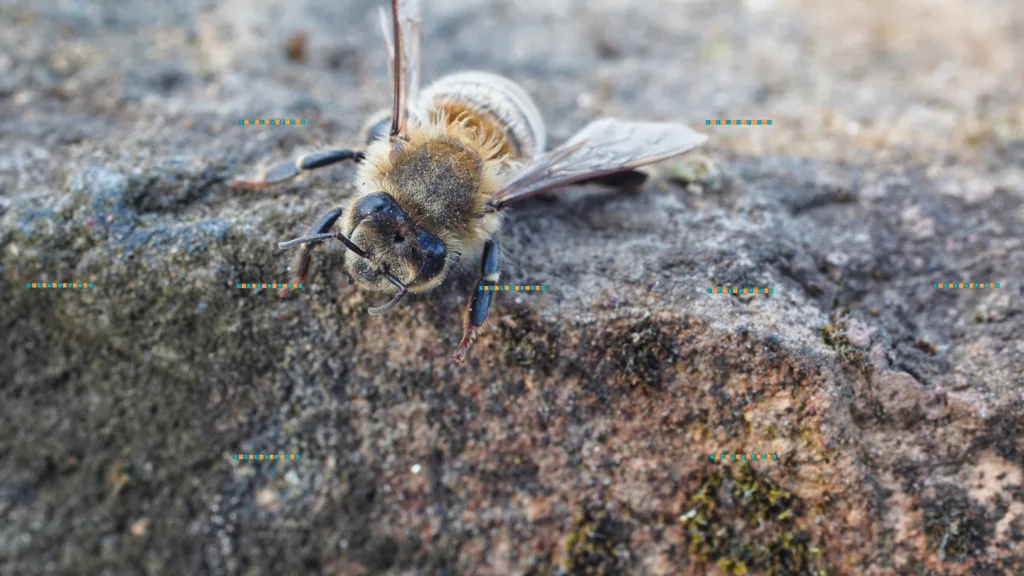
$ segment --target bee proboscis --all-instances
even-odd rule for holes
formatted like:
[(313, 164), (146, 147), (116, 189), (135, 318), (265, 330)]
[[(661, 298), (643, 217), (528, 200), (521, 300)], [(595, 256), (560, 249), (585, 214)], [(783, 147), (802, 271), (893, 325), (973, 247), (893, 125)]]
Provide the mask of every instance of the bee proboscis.
[[(480, 287), (497, 285), (500, 273), (498, 237), (505, 209), (518, 201), (552, 189), (587, 182), (611, 184), (643, 178), (636, 168), (678, 156), (702, 144), (708, 137), (681, 124), (625, 121), (608, 118), (594, 120), (560, 146), (546, 152), (546, 128), (536, 104), (520, 86), (508, 78), (477, 70), (446, 75), (420, 90), (420, 8), (417, 0), (391, 0), (391, 19), (381, 7), (381, 23), (389, 55), (393, 92), (392, 107), (367, 121), (365, 150), (327, 149), (273, 166), (258, 179), (235, 181), (238, 187), (271, 186), (293, 179), (303, 172), (349, 160), (359, 162), (357, 192), (346, 204), (324, 213), (307, 235), (278, 245), (283, 248), (302, 245), (294, 261), (292, 284), (303, 283), (311, 265), (311, 249), (326, 240), (338, 240), (346, 246), (345, 267), (349, 277), (365, 289), (396, 292), (386, 305), (369, 309), (370, 314), (383, 314), (399, 303), (407, 293), (425, 292), (442, 284), (462, 258), (479, 259), (480, 276), (464, 313), (462, 340), (452, 357), (461, 363), (488, 313), (494, 292)], [(329, 232), (339, 220), (341, 230)]]

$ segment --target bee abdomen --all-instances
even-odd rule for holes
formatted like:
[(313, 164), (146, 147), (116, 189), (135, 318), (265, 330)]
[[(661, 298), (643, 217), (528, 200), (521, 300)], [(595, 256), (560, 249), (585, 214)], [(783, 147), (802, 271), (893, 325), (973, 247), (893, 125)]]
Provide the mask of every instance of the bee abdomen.
[(487, 72), (472, 71), (453, 74), (441, 78), (426, 87), (420, 94), (420, 107), (425, 110), (445, 109), (453, 119), (466, 113), (471, 115), (470, 121), (485, 131), (487, 136), (498, 135), (503, 141), (503, 151), (517, 160), (529, 160), (543, 153), (546, 145), (546, 128), (539, 110), (531, 98), (518, 84), (507, 78)]

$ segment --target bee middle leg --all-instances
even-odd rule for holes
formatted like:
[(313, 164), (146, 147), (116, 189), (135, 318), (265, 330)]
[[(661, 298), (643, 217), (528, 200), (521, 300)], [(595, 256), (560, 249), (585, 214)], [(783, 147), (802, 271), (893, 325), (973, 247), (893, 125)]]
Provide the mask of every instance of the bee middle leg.
[[(312, 258), (311, 254), (312, 250), (319, 242), (311, 242), (303, 244), (293, 260), (292, 269), (293, 273), (290, 283), (295, 284), (304, 283), (309, 271)], [(344, 209), (340, 208), (334, 208), (323, 215), (311, 229), (308, 235), (327, 233), (344, 213)], [(288, 288), (281, 288), (278, 293), (278, 297), (285, 297), (288, 292)]]
[(346, 161), (361, 162), (364, 158), (364, 152), (350, 149), (329, 149), (315, 152), (301, 156), (294, 160), (280, 163), (267, 170), (259, 177), (255, 179), (237, 179), (232, 182), (232, 188), (261, 188), (277, 185), (292, 180), (303, 172), (310, 171)]
[(451, 357), (458, 362), (464, 362), (466, 354), (476, 335), (476, 331), (484, 322), (488, 314), (492, 298), (495, 292), (484, 287), (495, 286), (500, 277), (499, 244), (497, 238), (493, 238), (484, 244), (481, 266), (481, 274), (474, 292), (466, 309), (463, 325), (463, 335), (458, 349)]

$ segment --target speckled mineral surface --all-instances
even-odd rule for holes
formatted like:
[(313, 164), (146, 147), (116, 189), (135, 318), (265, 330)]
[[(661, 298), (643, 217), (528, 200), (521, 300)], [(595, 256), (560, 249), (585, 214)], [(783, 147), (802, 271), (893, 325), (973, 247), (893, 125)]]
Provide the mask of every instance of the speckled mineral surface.
[[(0, 472), (0, 574), (1024, 574), (1024, 77), (1024, 4), (1011, 0), (818, 3), (807, 0), (600, 2), (427, 2), (424, 18), (424, 77), (478, 67), (509, 75), (536, 97), (557, 144), (597, 115), (687, 122), (712, 136), (700, 154), (658, 166), (648, 186), (633, 192), (575, 187), (515, 206), (504, 234), (506, 284), (545, 284), (544, 293), (501, 293), (465, 366), (450, 363), (473, 278), (467, 274), (378, 318), (365, 313), (387, 296), (360, 292), (343, 281), (338, 248), (320, 250), (307, 285), (286, 299), (237, 283), (287, 281), (291, 254), (276, 248), (352, 193), (354, 169), (343, 164), (282, 187), (244, 192), (229, 188), (228, 179), (329, 143), (352, 146), (365, 116), (390, 102), (375, 1), (84, 2), (0, 0)], [(709, 453), (777, 453), (778, 460), (710, 462)], [(26, 282), (92, 281), (88, 290), (27, 290)], [(301, 126), (238, 126), (239, 118), (307, 118)], [(717, 118), (771, 118), (773, 126), (704, 126)], [(297, 453), (299, 461), (238, 461), (235, 453)], [(999, 289), (935, 289), (936, 282), (1000, 282)], [(772, 294), (707, 294), (722, 287), (773, 288)]]

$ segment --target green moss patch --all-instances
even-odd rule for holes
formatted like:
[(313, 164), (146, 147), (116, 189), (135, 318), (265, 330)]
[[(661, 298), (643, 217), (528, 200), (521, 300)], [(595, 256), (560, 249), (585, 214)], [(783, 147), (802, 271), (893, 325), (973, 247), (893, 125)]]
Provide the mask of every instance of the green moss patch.
[(630, 387), (648, 390), (660, 388), (663, 380), (663, 367), (672, 366), (674, 361), (673, 340), (653, 318), (644, 318), (616, 333), (609, 343), (609, 357), (611, 368), (617, 381)]
[(679, 520), (687, 529), (690, 553), (700, 562), (714, 564), (727, 573), (740, 575), (752, 572), (767, 574), (824, 574), (824, 562), (807, 532), (798, 526), (803, 506), (800, 499), (759, 474), (748, 464), (734, 468), (726, 466), (713, 470), (690, 500), (687, 508), (681, 511)]
[(573, 516), (573, 525), (566, 544), (565, 558), (562, 567), (567, 573), (577, 575), (609, 575), (622, 573), (626, 567), (626, 559), (628, 555), (627, 543), (629, 534), (627, 525), (602, 507), (588, 506)]

